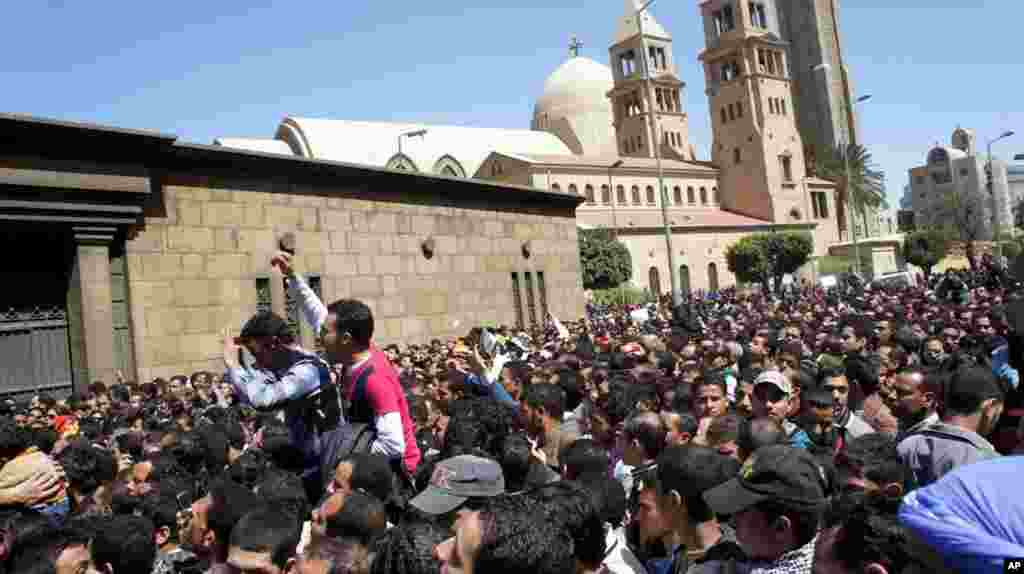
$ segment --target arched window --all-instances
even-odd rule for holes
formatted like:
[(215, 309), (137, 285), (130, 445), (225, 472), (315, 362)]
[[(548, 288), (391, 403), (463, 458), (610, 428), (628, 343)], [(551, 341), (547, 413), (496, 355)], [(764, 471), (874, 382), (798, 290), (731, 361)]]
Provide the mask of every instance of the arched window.
[(701, 187), (700, 190), (700, 200), (702, 205), (707, 205), (708, 203), (708, 198), (707, 191), (705, 187)]
[(713, 187), (712, 190), (712, 200), (714, 204), (716, 204), (720, 203), (719, 191), (717, 187)]
[(656, 202), (655, 197), (655, 189), (651, 186), (647, 186), (645, 192), (646, 190), (646, 199), (648, 204), (653, 204)]
[(608, 185), (601, 185), (601, 203), (606, 205), (611, 202), (611, 194), (610, 189)]
[(683, 203), (682, 194), (681, 188), (678, 186), (673, 187), (673, 200), (675, 205), (680, 205)]
[(680, 266), (679, 273), (680, 286), (681, 292), (685, 294), (689, 292), (691, 288), (690, 285), (690, 275), (688, 265), (684, 264)]
[(459, 162), (453, 157), (446, 154), (436, 161), (433, 168), (434, 173), (451, 177), (467, 177), (465, 171)]
[(572, 183), (570, 183), (568, 187), (568, 193), (572, 195), (578, 195), (578, 189), (576, 185)]
[(658, 268), (652, 265), (649, 270), (649, 288), (652, 295), (657, 296), (661, 296), (660, 275)]
[(559, 192), (561, 191), (560, 186), (558, 183), (553, 183), (551, 186), (552, 191)]
[(641, 202), (641, 198), (640, 191), (639, 187), (635, 185), (631, 187), (631, 199), (633, 204), (638, 206)]
[(617, 204), (623, 205), (627, 203), (626, 198), (625, 187), (619, 184), (616, 188)]
[(687, 188), (687, 196), (688, 202), (691, 206), (692, 205), (696, 203), (695, 195), (695, 191), (693, 187), (691, 186)]
[(709, 291), (713, 292), (717, 292), (719, 289), (719, 281), (717, 267), (716, 262), (712, 262), (708, 264), (708, 279)]
[(593, 186), (589, 184), (585, 186), (585, 195), (587, 203), (593, 205), (596, 203), (595, 198), (595, 192)]
[(404, 154), (396, 154), (386, 163), (385, 168), (387, 169), (418, 172), (419, 170), (413, 161), (409, 157)]

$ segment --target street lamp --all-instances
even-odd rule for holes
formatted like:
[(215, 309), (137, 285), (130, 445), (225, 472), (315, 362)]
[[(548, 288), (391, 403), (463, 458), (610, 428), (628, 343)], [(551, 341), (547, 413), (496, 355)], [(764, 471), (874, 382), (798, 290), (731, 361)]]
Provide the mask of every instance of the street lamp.
[(401, 155), (402, 153), (402, 139), (405, 137), (420, 137), (424, 136), (429, 131), (426, 129), (420, 129), (416, 130), (402, 133), (399, 134), (397, 140), (398, 154)]
[[(848, 125), (844, 133), (843, 150), (844, 168), (846, 183), (846, 188), (847, 200), (851, 207), (848, 211), (848, 217), (851, 235), (854, 249), (855, 263), (855, 272), (859, 278), (861, 275), (861, 261), (855, 216), (859, 211), (855, 194), (851, 188), (851, 176), (849, 160), (850, 132), (852, 129), (852, 125)], [(872, 96), (869, 94), (861, 96), (855, 100), (850, 106), (868, 101)], [(851, 119), (853, 115), (851, 112)]]
[[(681, 305), (682, 298), (676, 273), (674, 251), (672, 247), (672, 231), (668, 216), (668, 199), (663, 178), (663, 169), (661, 159), (661, 150), (662, 134), (654, 113), (649, 113), (652, 139), (651, 144), (655, 152), (658, 184), (660, 191), (663, 222), (663, 227), (668, 255), (669, 276), (670, 280), (673, 306)], [(655, 100), (653, 86), (648, 69), (646, 49), (643, 49), (640, 58), (642, 64), (641, 73), (641, 78), (644, 83), (648, 106), (653, 107)], [(648, 0), (636, 10), (635, 16), (637, 20), (638, 32), (643, 47), (643, 13), (655, 0)]]
[(995, 258), (997, 265), (1001, 265), (1001, 247), (999, 241), (999, 230), (998, 203), (996, 199), (994, 185), (993, 159), (992, 154), (992, 145), (1001, 140), (1013, 136), (1015, 132), (1007, 130), (998, 137), (987, 142), (987, 189), (990, 195), (992, 202), (992, 217), (993, 237), (995, 246), (994, 250)]
[(618, 200), (617, 193), (616, 195), (612, 185), (612, 171), (622, 166), (624, 162), (620, 159), (608, 167), (608, 189), (612, 204), (613, 228), (613, 233), (616, 240), (618, 239), (617, 210), (616, 207)]

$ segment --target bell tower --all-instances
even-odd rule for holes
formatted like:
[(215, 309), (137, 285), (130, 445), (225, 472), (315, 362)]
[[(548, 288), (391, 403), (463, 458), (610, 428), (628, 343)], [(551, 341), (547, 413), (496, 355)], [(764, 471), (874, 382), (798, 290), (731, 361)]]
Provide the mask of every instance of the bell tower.
[(682, 104), (685, 85), (678, 76), (671, 47), (672, 39), (665, 29), (635, 0), (625, 0), (625, 13), (619, 20), (614, 43), (609, 49), (614, 85), (608, 96), (612, 103), (619, 155), (631, 157), (661, 158), (693, 160), (688, 141), (688, 120)]
[(714, 139), (711, 159), (721, 169), (720, 200), (724, 208), (753, 217), (779, 223), (798, 223), (811, 217), (805, 181), (806, 170), (803, 143), (797, 127), (793, 104), (791, 72), (788, 60), (788, 45), (779, 38), (774, 0), (708, 0), (701, 5), (707, 47), (699, 58), (704, 64)]

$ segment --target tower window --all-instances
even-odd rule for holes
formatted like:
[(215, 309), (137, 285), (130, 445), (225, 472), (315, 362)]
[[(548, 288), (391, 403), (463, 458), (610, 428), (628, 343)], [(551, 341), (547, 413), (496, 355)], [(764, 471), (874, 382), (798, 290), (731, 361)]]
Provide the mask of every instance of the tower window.
[(738, 102), (736, 103), (737, 113), (737, 117), (742, 119), (743, 115), (743, 107), (742, 102)]
[(719, 192), (717, 187), (713, 187), (712, 190), (712, 199), (715, 204), (719, 204)]
[(811, 194), (813, 214), (815, 218), (822, 219), (828, 218), (828, 202), (826, 193), (822, 192), (812, 192)]
[(660, 87), (655, 89), (656, 103), (659, 112), (666, 111), (667, 107), (663, 95), (663, 91)]
[(739, 68), (738, 64), (734, 59), (721, 64), (721, 80), (724, 82), (728, 82), (737, 78), (739, 74)]
[(601, 185), (601, 203), (605, 205), (609, 204), (611, 201), (611, 194), (610, 189), (608, 185)]
[(692, 205), (696, 203), (695, 195), (695, 191), (693, 187), (691, 186), (687, 188), (687, 196), (688, 202), (691, 206)]
[(768, 106), (771, 114), (775, 114), (776, 113), (775, 100), (774, 98), (769, 97), (768, 100)]
[(637, 136), (637, 145), (638, 149), (643, 149), (644, 147), (644, 139), (643, 134)]
[(734, 105), (735, 104), (732, 103), (728, 104), (728, 112), (729, 120), (731, 121), (735, 119), (735, 110)]
[(792, 167), (791, 157), (787, 155), (783, 155), (779, 157), (782, 171), (783, 179), (785, 181), (790, 182), (793, 180)]
[(741, 148), (737, 147), (733, 151), (734, 163), (738, 165), (742, 163), (742, 159)]
[(624, 77), (632, 76), (635, 72), (635, 53), (633, 50), (629, 50), (620, 55), (620, 62), (621, 72)]
[(666, 54), (664, 47), (649, 46), (648, 49), (649, 60), (651, 64), (651, 68), (655, 70), (663, 70), (667, 69)]
[(626, 199), (625, 188), (621, 185), (616, 186), (617, 204), (626, 204)]
[(766, 50), (759, 49), (757, 50), (758, 64), (758, 68), (760, 73), (766, 73), (768, 68), (767, 61), (767, 55)]
[(787, 111), (785, 99), (781, 98), (779, 101), (781, 111), (782, 115), (787, 115)]
[(705, 187), (701, 187), (700, 190), (700, 194), (701, 204), (706, 206), (708, 204), (708, 200), (707, 191)]
[(721, 109), (721, 123), (725, 124), (728, 120), (726, 108), (723, 106)]
[(641, 205), (641, 198), (640, 191), (639, 187), (635, 185), (631, 187), (631, 197), (633, 205)]
[(560, 192), (560, 185), (557, 183), (553, 183), (551, 186), (552, 191), (556, 192)]
[(568, 193), (572, 195), (578, 195), (578, 189), (576, 185), (571, 183), (568, 187)]
[(675, 186), (673, 189), (673, 201), (675, 205), (681, 205), (683, 201), (682, 198), (682, 192), (680, 186)]
[(716, 34), (720, 35), (731, 30), (735, 29), (735, 22), (733, 8), (731, 4), (726, 4), (719, 10), (713, 12), (713, 16)]
[(648, 204), (655, 204), (656, 200), (655, 199), (655, 189), (651, 186), (646, 186), (646, 199)]
[(759, 2), (749, 2), (749, 8), (751, 19), (751, 23), (753, 27), (763, 29), (768, 29), (765, 7), (763, 3)]

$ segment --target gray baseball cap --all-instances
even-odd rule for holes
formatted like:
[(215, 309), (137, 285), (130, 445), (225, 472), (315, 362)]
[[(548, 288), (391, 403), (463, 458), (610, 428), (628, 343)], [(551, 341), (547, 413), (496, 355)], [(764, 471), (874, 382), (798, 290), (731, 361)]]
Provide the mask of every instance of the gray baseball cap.
[(412, 506), (425, 513), (434, 515), (446, 514), (456, 509), (471, 498), (484, 498), (497, 496), (506, 492), (502, 469), (498, 463), (490, 459), (468, 455), (461, 455), (441, 461), (436, 465), (427, 488), (409, 502)]

